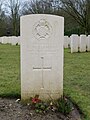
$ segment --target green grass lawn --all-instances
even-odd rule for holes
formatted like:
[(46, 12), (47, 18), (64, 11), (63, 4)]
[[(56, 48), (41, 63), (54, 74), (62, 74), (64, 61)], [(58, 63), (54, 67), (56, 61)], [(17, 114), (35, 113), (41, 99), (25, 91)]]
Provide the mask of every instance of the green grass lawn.
[(19, 48), (21, 47), (17, 46), (5, 45), (0, 45), (0, 96), (1, 96), (5, 97), (3, 96), (12, 97), (16, 97), (20, 96), (20, 55)]
[(84, 120), (90, 120), (90, 52), (82, 53), (75, 53), (71, 54), (69, 49), (65, 49), (64, 60), (64, 64), (65, 62), (64, 67), (64, 93), (68, 95), (73, 99), (71, 100), (74, 100), (84, 113), (85, 115), (86, 113), (86, 119)]
[[(83, 120), (90, 120), (90, 52), (82, 53), (76, 53), (72, 54), (70, 53), (70, 49), (65, 49), (64, 60), (64, 94), (65, 94), (71, 97), (71, 99), (75, 101), (78, 106), (79, 106), (86, 116), (87, 117)], [(18, 46), (4, 45), (0, 45), (0, 96), (5, 97), (20, 97), (20, 61), (20, 47)]]

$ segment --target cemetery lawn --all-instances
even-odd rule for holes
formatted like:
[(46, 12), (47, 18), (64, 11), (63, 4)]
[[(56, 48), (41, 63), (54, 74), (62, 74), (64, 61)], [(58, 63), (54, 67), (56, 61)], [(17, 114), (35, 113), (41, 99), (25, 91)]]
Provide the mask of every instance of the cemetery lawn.
[[(79, 106), (82, 111), (86, 116), (87, 117), (83, 120), (90, 120), (90, 52), (82, 53), (75, 53), (71, 54), (70, 51), (70, 49), (65, 49), (64, 60), (64, 94), (70, 96), (73, 101)], [(20, 84), (21, 84), (20, 81), (20, 46), (4, 45), (0, 45), (0, 97), (5, 97), (20, 98), (21, 89)]]
[(76, 102), (76, 103), (80, 108), (85, 115), (87, 117), (83, 120), (90, 120), (90, 52), (80, 53), (75, 53), (71, 54), (69, 49), (65, 49), (64, 60), (64, 64), (65, 62), (64, 67), (64, 93), (69, 96), (70, 96), (72, 100)]
[(19, 48), (20, 48), (19, 46), (5, 45), (0, 45), (0, 97), (19, 97), (20, 95), (20, 55)]

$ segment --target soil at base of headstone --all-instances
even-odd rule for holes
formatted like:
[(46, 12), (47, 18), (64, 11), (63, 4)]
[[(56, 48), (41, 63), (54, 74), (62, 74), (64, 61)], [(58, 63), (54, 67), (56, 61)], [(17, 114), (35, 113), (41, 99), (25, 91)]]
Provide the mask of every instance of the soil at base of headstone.
[(10, 99), (4, 98), (0, 98), (0, 120), (81, 120), (80, 117), (79, 111), (75, 108), (73, 110), (68, 116), (65, 116), (58, 112), (48, 111), (47, 113), (43, 114), (39, 114), (35, 113), (35, 111), (29, 108), (31, 107), (27, 105), (23, 105), (19, 102), (16, 102), (16, 99)]

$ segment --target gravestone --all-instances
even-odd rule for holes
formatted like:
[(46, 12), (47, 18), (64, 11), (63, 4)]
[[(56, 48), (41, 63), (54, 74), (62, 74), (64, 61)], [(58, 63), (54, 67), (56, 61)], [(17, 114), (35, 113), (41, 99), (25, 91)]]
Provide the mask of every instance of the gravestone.
[(64, 21), (63, 17), (51, 15), (41, 14), (33, 14), (35, 15), (30, 15), (22, 16), (21, 19), (21, 98), (22, 100), (26, 100), (30, 98), (30, 97), (34, 97), (35, 95), (39, 95), (40, 99), (44, 100), (57, 99), (63, 95), (63, 51), (64, 31)]
[(87, 40), (87, 51), (90, 51), (90, 35), (88, 35)]
[(71, 48), (71, 38), (69, 36), (68, 39), (69, 43), (68, 41), (68, 47)]
[(70, 40), (69, 42), (69, 37), (68, 36), (64, 36), (64, 48), (68, 48), (69, 46)]
[(20, 45), (20, 40), (21, 42), (20, 36), (17, 37), (18, 41), (18, 45)]
[(4, 37), (0, 37), (2, 38), (2, 42), (3, 44), (7, 44), (8, 42), (7, 36), (2, 36)]
[(0, 45), (2, 42), (2, 37), (0, 37)]
[(79, 44), (78, 45), (79, 41), (79, 36), (74, 34), (70, 36), (71, 40), (71, 53), (78, 52)]
[(86, 52), (86, 48), (87, 40), (86, 35), (80, 35), (80, 52)]
[(80, 36), (78, 36), (78, 50), (80, 53)]
[(12, 43), (12, 36), (9, 36), (8, 39), (9, 39), (8, 41), (11, 45)]
[(16, 36), (12, 36), (12, 40), (11, 43), (12, 45), (16, 45), (18, 42), (18, 38)]

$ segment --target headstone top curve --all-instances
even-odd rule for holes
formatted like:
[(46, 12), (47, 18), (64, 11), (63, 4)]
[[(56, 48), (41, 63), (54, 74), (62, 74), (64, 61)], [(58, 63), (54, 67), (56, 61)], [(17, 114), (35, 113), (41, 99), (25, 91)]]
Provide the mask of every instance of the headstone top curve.
[(56, 15), (46, 14), (31, 14), (29, 15), (25, 15), (21, 16), (21, 19), (27, 17), (25, 18), (30, 17), (44, 16), (49, 17), (54, 17), (62, 19), (65, 19), (63, 18), (65, 17)]

